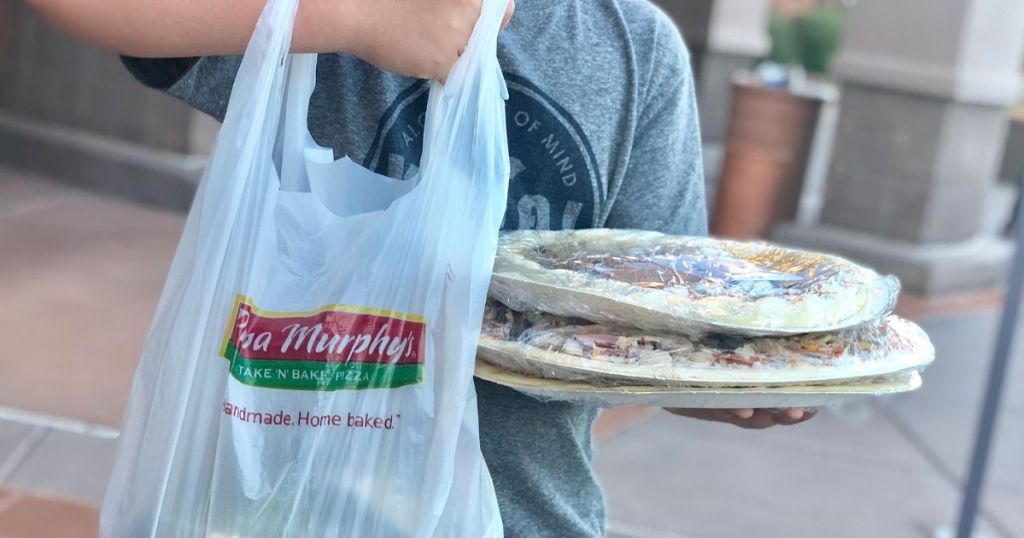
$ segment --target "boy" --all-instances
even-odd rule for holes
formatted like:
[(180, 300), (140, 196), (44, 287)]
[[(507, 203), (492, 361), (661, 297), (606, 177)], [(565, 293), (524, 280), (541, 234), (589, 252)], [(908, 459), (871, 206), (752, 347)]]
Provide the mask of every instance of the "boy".
[[(512, 173), (505, 225), (507, 229), (634, 228), (693, 235), (706, 234), (703, 176), (693, 80), (682, 39), (669, 19), (645, 0), (517, 0), (515, 21), (499, 38), (499, 56), (510, 89), (507, 116)], [(321, 53), (308, 122), (315, 140), (379, 173), (405, 179), (416, 173), (422, 146), (422, 121), (428, 86), (424, 80), (382, 72), (376, 67), (423, 78), (443, 78), (466, 43), (479, 12), (480, 0), (303, 0), (296, 24), (293, 51)], [(482, 449), (494, 479), (507, 535), (537, 537), (604, 536), (604, 499), (592, 472), (590, 430), (597, 408), (562, 402), (540, 402), (500, 386), (477, 381)], [(149, 0), (34, 0), (35, 5), (54, 22), (84, 38), (126, 54), (125, 64), (142, 83), (165, 91), (218, 118), (223, 118), (239, 57), (265, 0), (226, 0), (213, 3)], [(750, 410), (672, 410), (677, 414), (757, 428), (799, 422), (811, 417), (796, 410), (775, 414)]]

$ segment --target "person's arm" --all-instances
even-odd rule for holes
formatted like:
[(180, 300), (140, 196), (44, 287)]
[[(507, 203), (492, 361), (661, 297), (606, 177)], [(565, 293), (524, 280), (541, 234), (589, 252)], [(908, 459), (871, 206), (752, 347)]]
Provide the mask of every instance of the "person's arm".
[(708, 230), (701, 140), (694, 80), (689, 61), (689, 55), (676, 29), (663, 14), (651, 37), (650, 65), (644, 67), (649, 70), (636, 75), (647, 82), (643, 92), (625, 175), (605, 224), (610, 228), (651, 230), (669, 234), (704, 236)]
[(642, 66), (638, 79), (647, 81), (643, 88), (624, 179), (616, 194), (606, 224), (610, 228), (651, 230), (669, 234), (704, 236), (708, 231), (704, 172), (695, 85), (688, 54), (680, 35), (667, 16), (661, 15), (646, 47), (638, 47), (642, 54), (650, 55), (650, 64)]
[[(480, 11), (481, 0), (303, 0), (300, 4), (293, 37), (293, 52), (348, 52), (389, 71), (424, 78), (444, 78), (467, 43)], [(238, 54), (243, 52), (266, 0), (219, 0), (215, 2), (195, 0), (28, 0), (52, 24), (86, 41), (128, 56), (159, 58), (172, 58)], [(510, 17), (514, 4), (510, 2), (506, 20)]]

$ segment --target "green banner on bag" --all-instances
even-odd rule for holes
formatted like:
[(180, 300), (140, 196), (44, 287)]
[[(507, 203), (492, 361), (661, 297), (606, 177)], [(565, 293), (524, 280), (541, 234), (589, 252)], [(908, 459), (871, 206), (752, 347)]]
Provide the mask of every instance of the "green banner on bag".
[(423, 366), (418, 364), (333, 363), (311, 362), (288, 360), (284, 361), (252, 360), (238, 357), (231, 360), (230, 371), (232, 377), (244, 384), (257, 387), (299, 390), (330, 391), (334, 390), (384, 388), (395, 388), (421, 382), (423, 378)]

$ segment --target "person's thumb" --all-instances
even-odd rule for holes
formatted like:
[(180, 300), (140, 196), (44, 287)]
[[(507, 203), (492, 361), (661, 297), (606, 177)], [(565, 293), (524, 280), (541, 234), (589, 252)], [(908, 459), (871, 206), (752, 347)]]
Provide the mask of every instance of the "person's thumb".
[(733, 416), (740, 419), (745, 420), (749, 419), (753, 417), (755, 413), (755, 409), (732, 409), (730, 411)]

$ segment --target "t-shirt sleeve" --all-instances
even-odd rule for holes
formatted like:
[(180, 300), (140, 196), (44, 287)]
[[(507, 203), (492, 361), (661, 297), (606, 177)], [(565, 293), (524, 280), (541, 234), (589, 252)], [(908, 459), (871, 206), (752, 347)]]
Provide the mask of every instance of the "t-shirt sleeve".
[(141, 58), (126, 56), (121, 56), (122, 62), (129, 72), (141, 83), (151, 88), (165, 91), (173, 85), (187, 73), (197, 61), (198, 57), (168, 58)]
[(209, 56), (189, 58), (146, 58), (122, 57), (122, 61), (131, 74), (138, 80), (148, 86), (165, 92), (208, 114), (221, 121), (224, 117), (234, 80), (241, 62), (241, 56)]
[(644, 91), (625, 176), (607, 220), (607, 227), (654, 230), (673, 234), (706, 235), (708, 226), (701, 142), (694, 81), (687, 50), (677, 29), (664, 14), (660, 13), (651, 53), (650, 72), (640, 74), (649, 80)]

